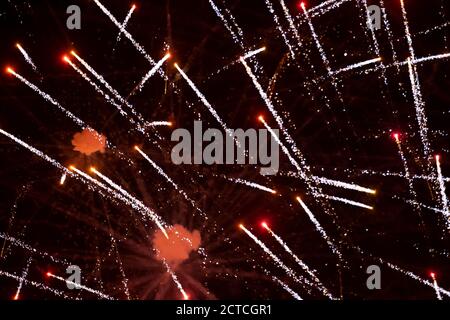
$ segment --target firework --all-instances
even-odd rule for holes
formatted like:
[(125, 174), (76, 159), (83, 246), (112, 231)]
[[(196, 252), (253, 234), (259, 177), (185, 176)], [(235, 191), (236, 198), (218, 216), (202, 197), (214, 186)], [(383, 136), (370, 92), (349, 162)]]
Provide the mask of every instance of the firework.
[(332, 241), (328, 236), (314, 215), (311, 211), (301, 199), (300, 197), (296, 197), (296, 199), (300, 204), (304, 210), (307, 214), (312, 223), (315, 225), (316, 229), (320, 234), (325, 241), (326, 241), (330, 248), (336, 255), (341, 256), (341, 254), (335, 245)]
[(48, 94), (39, 89), (39, 88), (22, 76), (14, 71), (12, 68), (8, 67), (7, 72), (13, 75), (18, 79), (21, 81), (47, 101), (58, 108), (61, 111), (78, 125), (83, 128), (87, 127), (86, 126), (83, 121), (67, 110), (63, 107), (54, 99)]
[(156, 65), (151, 68), (149, 72), (145, 75), (141, 81), (132, 91), (129, 95), (129, 97), (136, 93), (141, 91), (145, 83), (159, 70), (164, 63), (166, 61), (171, 57), (170, 53), (167, 53)]
[(330, 299), (334, 299), (332, 295), (329, 293), (327, 288), (325, 288), (321, 282), (310, 268), (300, 259), (296, 256), (288, 246), (281, 238), (281, 237), (274, 233), (269, 227), (266, 222), (262, 222), (262, 227), (266, 229), (277, 241), (285, 250), (285, 251), (289, 253), (304, 271), (317, 283), (318, 287), (322, 290), (323, 294), (330, 298)]
[(21, 53), (28, 64), (30, 64), (34, 71), (36, 72), (38, 71), (36, 66), (29, 55), (23, 47), (18, 43), (17, 42), (16, 46)]
[(258, 189), (260, 190), (274, 194), (278, 193), (276, 191), (272, 189), (261, 185), (253, 182), (241, 179), (238, 179), (228, 178), (230, 181), (248, 186), (252, 188)]
[(91, 288), (85, 286), (74, 282), (63, 278), (59, 276), (55, 275), (50, 272), (47, 272), (45, 276), (50, 277), (72, 285), (76, 288), (92, 293), (96, 295), (101, 298), (109, 300), (113, 300), (113, 298), (101, 292)]
[(433, 284), (436, 294), (438, 300), (442, 300), (442, 298), (436, 278), (436, 274), (433, 272), (431, 272), (430, 275), (433, 281)]
[[(442, 209), (446, 214), (444, 215), (448, 216), (449, 214), (448, 201), (446, 193), (445, 184), (443, 179), (442, 174), (440, 163), (440, 156), (436, 154), (435, 159), (436, 159), (437, 175), (438, 183), (440, 192)], [(449, 229), (450, 227), (450, 221), (447, 217), (446, 222), (446, 224)]]
[(26, 278), (28, 274), (29, 267), (31, 263), (32, 259), (32, 257), (31, 256), (28, 260), (26, 265), (24, 269), (23, 270), (22, 275), (20, 279), (19, 284), (16, 291), (16, 294), (15, 294), (13, 299), (18, 301), (20, 293), (23, 283)]
[(130, 9), (122, 24), (118, 35), (116, 39), (116, 43), (120, 42), (121, 36), (126, 28), (131, 17), (136, 8), (136, 6), (137, 5), (133, 4)]

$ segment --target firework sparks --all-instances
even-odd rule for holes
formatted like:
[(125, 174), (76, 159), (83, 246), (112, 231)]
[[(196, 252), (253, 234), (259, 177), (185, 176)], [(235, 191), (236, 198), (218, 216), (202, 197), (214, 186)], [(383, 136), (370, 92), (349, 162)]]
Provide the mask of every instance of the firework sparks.
[(130, 9), (122, 24), (118, 35), (116, 39), (116, 43), (120, 42), (121, 37), (128, 24), (129, 20), (130, 20), (132, 15), (136, 8), (136, 6), (137, 5), (133, 4)]
[(340, 252), (332, 241), (328, 236), (325, 231), (322, 227), (319, 222), (311, 211), (301, 199), (300, 197), (296, 197), (296, 199), (300, 204), (304, 210), (307, 214), (312, 223), (315, 225), (316, 229), (327, 243), (332, 251), (337, 255), (338, 255), (340, 258), (341, 254)]
[(321, 195), (324, 197), (331, 200), (341, 202), (350, 205), (366, 209), (371, 210), (373, 210), (373, 207), (359, 202), (343, 198), (334, 196), (326, 195)]
[(113, 298), (99, 291), (80, 284), (74, 282), (63, 278), (59, 276), (55, 275), (50, 272), (47, 272), (45, 276), (50, 277), (72, 285), (76, 288), (87, 291), (96, 295), (101, 298), (109, 300), (113, 300)]
[[(449, 216), (448, 199), (446, 193), (445, 183), (443, 179), (442, 174), (440, 162), (440, 157), (441, 156), (437, 155), (435, 156), (437, 171), (437, 176), (440, 193), (442, 210), (447, 213), (444, 215)], [(449, 229), (450, 227), (450, 221), (447, 217), (446, 222), (446, 224)]]
[(438, 300), (442, 300), (442, 298), (441, 294), (439, 290), (439, 287), (437, 282), (436, 275), (434, 272), (431, 272), (430, 275), (433, 281), (433, 284), (436, 294)]
[(284, 270), (288, 275), (290, 277), (297, 282), (303, 285), (305, 284), (312, 285), (313, 285), (310, 281), (302, 277), (297, 275), (294, 271), (283, 263), (268, 247), (251, 232), (243, 225), (241, 223), (238, 227), (242, 230), (257, 244), (261, 247), (266, 254), (270, 256), (277, 266), (278, 266)]
[(31, 263), (32, 259), (32, 257), (30, 257), (27, 262), (26, 266), (23, 270), (22, 275), (20, 279), (19, 284), (13, 299), (16, 300), (20, 299), (19, 298), (21, 289), (22, 289), (23, 283), (25, 281), (28, 274), (29, 267)]
[(241, 184), (257, 189), (274, 194), (277, 194), (276, 190), (263, 186), (254, 182), (249, 181), (242, 179), (227, 178), (230, 180), (230, 181)]
[(78, 125), (82, 127), (83, 128), (87, 127), (86, 126), (83, 121), (67, 110), (63, 107), (54, 99), (48, 94), (39, 89), (39, 88), (22, 76), (14, 71), (11, 67), (7, 67), (7, 72), (13, 75), (18, 79), (21, 81), (47, 101), (58, 108), (61, 111)]
[(285, 251), (289, 253), (305, 272), (317, 283), (318, 287), (322, 290), (323, 294), (330, 298), (330, 299), (334, 299), (332, 295), (329, 292), (327, 288), (325, 288), (321, 282), (310, 268), (300, 259), (295, 255), (289, 247), (281, 238), (281, 237), (274, 233), (271, 229), (266, 222), (262, 222), (262, 227), (266, 229), (276, 240), (285, 250)]
[(156, 64), (155, 64), (143, 78), (139, 84), (135, 87), (129, 95), (129, 97), (133, 95), (137, 92), (140, 92), (144, 86), (147, 81), (161, 68), (165, 61), (166, 61), (172, 56), (170, 55), (172, 54), (168, 53)]
[(32, 67), (35, 72), (39, 71), (38, 70), (36, 66), (30, 56), (26, 51), (21, 45), (22, 44), (17, 43), (16, 46), (17, 48), (21, 53), (28, 64)]

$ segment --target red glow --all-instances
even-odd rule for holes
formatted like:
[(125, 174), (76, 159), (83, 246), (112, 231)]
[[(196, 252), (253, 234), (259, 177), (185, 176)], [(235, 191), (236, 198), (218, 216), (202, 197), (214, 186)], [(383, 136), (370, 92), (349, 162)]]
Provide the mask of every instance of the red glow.
[(51, 272), (47, 272), (46, 275), (46, 277), (51, 277), (52, 275), (52, 273)]
[(400, 137), (399, 133), (395, 132), (391, 134), (393, 135), (392, 136), (395, 140), (399, 140), (399, 135)]
[(440, 159), (440, 155), (436, 155), (435, 157), (436, 161), (439, 161)]
[(67, 55), (64, 55), (62, 58), (63, 61), (69, 63), (70, 61), (70, 60)]
[(301, 3), (300, 1), (298, 5), (299, 9), (307, 10), (304, 8), (306, 8), (306, 4), (303, 0)]
[(183, 299), (185, 300), (189, 300), (190, 296), (188, 294), (184, 293), (183, 295)]
[(134, 10), (137, 8), (136, 4), (133, 4), (132, 7), (133, 11)]
[(430, 272), (430, 274), (431, 278), (435, 279), (436, 275), (434, 272)]
[(13, 300), (18, 300), (19, 298), (19, 296), (17, 292), (13, 298)]
[(269, 228), (267, 223), (266, 223), (264, 220), (261, 224), (262, 227), (266, 229), (268, 229)]
[(260, 122), (264, 122), (264, 118), (263, 115), (259, 115), (258, 118), (258, 119)]
[(14, 72), (14, 70), (10, 67), (9, 66), (5, 68), (6, 73), (13, 74)]

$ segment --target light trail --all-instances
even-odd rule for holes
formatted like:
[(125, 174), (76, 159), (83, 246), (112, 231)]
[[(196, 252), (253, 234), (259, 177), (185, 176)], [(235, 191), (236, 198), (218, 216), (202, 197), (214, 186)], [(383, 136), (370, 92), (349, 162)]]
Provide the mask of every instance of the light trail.
[(101, 298), (109, 300), (113, 300), (113, 298), (99, 291), (80, 284), (74, 282), (63, 278), (59, 276), (53, 274), (49, 272), (47, 272), (45, 276), (50, 277), (61, 281), (74, 286), (75, 288), (84, 290), (94, 294)]
[(350, 205), (366, 209), (371, 210), (373, 210), (373, 207), (362, 203), (344, 198), (328, 195), (321, 195), (324, 197), (328, 199), (344, 203)]
[(450, 223), (449, 214), (448, 199), (446, 194), (446, 190), (445, 183), (443, 179), (442, 174), (440, 162), (440, 156), (436, 154), (435, 159), (436, 159), (437, 177), (440, 193), (441, 200), (441, 204), (442, 210), (447, 213), (445, 214), (446, 218), (445, 222), (448, 229), (450, 229)]
[(31, 65), (32, 69), (36, 72), (39, 70), (37, 68), (30, 56), (22, 46), (18, 43), (16, 43), (16, 46), (23, 56), (27, 63)]
[(21, 81), (47, 101), (58, 108), (61, 111), (78, 125), (84, 129), (86, 126), (84, 122), (69, 111), (67, 110), (63, 107), (54, 99), (48, 94), (39, 89), (38, 87), (19, 74), (15, 72), (12, 68), (8, 67), (7, 72), (13, 75), (18, 79)]
[(329, 293), (328, 289), (324, 286), (320, 280), (310, 268), (300, 259), (295, 255), (289, 247), (281, 238), (281, 237), (274, 233), (271, 229), (266, 222), (262, 222), (262, 227), (266, 229), (276, 240), (285, 250), (286, 252), (290, 254), (299, 265), (315, 282), (324, 295), (331, 299), (335, 298)]
[(226, 178), (230, 181), (248, 186), (256, 189), (274, 194), (277, 194), (276, 190), (266, 187), (257, 183), (242, 179), (238, 178)]
[(14, 297), (13, 300), (18, 300), (20, 295), (20, 292), (22, 288), (24, 281), (25, 281), (28, 274), (29, 267), (31, 263), (32, 259), (31, 255), (27, 261), (26, 267), (23, 270), (22, 274), (20, 278), (19, 284)]
[(131, 17), (136, 8), (136, 6), (137, 5), (133, 4), (123, 22), (119, 31), (119, 33), (116, 39), (116, 43), (120, 42), (121, 37), (123, 33), (126, 28)]
[(309, 218), (314, 225), (316, 229), (327, 243), (331, 250), (341, 259), (342, 256), (340, 252), (332, 241), (326, 233), (324, 229), (322, 227), (319, 222), (311, 211), (301, 199), (300, 197), (296, 197), (296, 199), (300, 204), (304, 210), (307, 214)]
[(333, 75), (336, 75), (340, 73), (349, 71), (355, 69), (371, 64), (382, 61), (382, 59), (383, 58), (380, 57), (376, 58), (353, 64), (338, 70), (332, 72)]

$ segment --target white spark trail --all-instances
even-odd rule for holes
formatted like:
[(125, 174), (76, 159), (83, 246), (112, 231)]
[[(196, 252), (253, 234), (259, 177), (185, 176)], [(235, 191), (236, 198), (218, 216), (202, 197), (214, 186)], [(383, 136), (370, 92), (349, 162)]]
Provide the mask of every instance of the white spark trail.
[(229, 180), (233, 182), (241, 184), (257, 189), (274, 194), (278, 193), (276, 191), (276, 190), (264, 186), (247, 180), (236, 178), (226, 178)]
[(195, 201), (190, 198), (185, 191), (178, 186), (164, 171), (164, 170), (155, 163), (147, 154), (142, 151), (139, 147), (135, 146), (135, 150), (139, 152), (144, 159), (146, 159), (158, 173), (166, 179), (174, 188), (176, 190), (197, 210), (206, 220), (208, 218), (207, 217), (205, 213), (196, 205)]
[(18, 300), (19, 298), (20, 292), (22, 288), (24, 281), (25, 281), (28, 274), (29, 267), (31, 263), (32, 259), (32, 257), (30, 256), (27, 262), (26, 266), (23, 270), (16, 292), (15, 297), (14, 295), (14, 300)]
[(128, 98), (133, 95), (137, 92), (141, 92), (142, 89), (147, 81), (161, 68), (165, 61), (166, 61), (171, 57), (170, 53), (168, 53), (156, 64), (155, 64), (143, 78), (139, 84), (135, 87), (129, 95)]
[(428, 164), (429, 162), (431, 152), (428, 139), (428, 133), (427, 120), (424, 107), (425, 106), (422, 97), (420, 86), (415, 67), (411, 62), (411, 58), (408, 58), (408, 65), (409, 75), (411, 83), (417, 120), (419, 128), (419, 132), (423, 146), (424, 150), (424, 154)]
[(323, 294), (331, 299), (335, 298), (330, 294), (328, 290), (322, 283), (312, 270), (299, 258), (292, 251), (289, 247), (281, 238), (281, 237), (274, 233), (269, 226), (265, 223), (263, 223), (263, 226), (276, 240), (285, 250), (286, 252), (290, 254), (299, 265), (316, 283), (318, 287), (322, 292)]
[(360, 186), (353, 183), (349, 183), (336, 180), (329, 179), (324, 177), (313, 176), (313, 179), (319, 183), (320, 183), (346, 189), (353, 190), (361, 192), (375, 195), (376, 194), (376, 190)]
[(21, 53), (28, 64), (30, 64), (34, 71), (37, 72), (38, 70), (36, 66), (30, 56), (22, 46), (18, 43), (17, 42), (16, 46)]
[[(134, 197), (118, 185), (114, 183), (111, 179), (103, 175), (94, 168), (90, 170), (100, 177), (112, 187), (113, 189), (108, 187), (102, 183), (88, 175), (82, 171), (72, 166), (70, 169), (74, 171), (87, 180), (98, 186), (107, 192), (107, 195), (111, 195), (120, 200), (133, 207), (137, 211), (146, 216), (150, 217), (151, 219), (163, 233), (168, 239), (168, 236), (165, 229), (165, 225), (162, 221), (160, 217), (152, 210), (146, 206), (139, 200)], [(116, 189), (119, 193), (113, 190)]]
[[(419, 282), (424, 285), (428, 286), (434, 289), (436, 289), (435, 285), (431, 282), (422, 278), (411, 272), (403, 269), (397, 266), (378, 257), (373, 256), (369, 254), (368, 255), (370, 256), (380, 262), (380, 263), (385, 265), (392, 269), (401, 273), (404, 275), (409, 277)], [(442, 288), (437, 286), (437, 290), (441, 293), (445, 295), (450, 297), (450, 291), (448, 291)], [(365, 254), (363, 250), (358, 247), (353, 247), (362, 254)]]
[(436, 279), (434, 275), (432, 278), (433, 278), (433, 284), (436, 294), (438, 300), (442, 300), (442, 298), (441, 293), (440, 293), (438, 284)]
[(176, 68), (191, 88), (213, 116), (227, 133), (230, 135), (230, 130), (219, 116), (216, 111), (208, 101), (206, 98), (195, 85), (192, 81), (180, 67), (175, 63)]
[(243, 56), (242, 57), (243, 59), (247, 59), (252, 57), (266, 50), (266, 47), (261, 47), (261, 48), (251, 51), (247, 53)]
[(172, 122), (166, 121), (154, 121), (149, 123), (145, 126), (149, 127), (166, 126), (170, 126), (168, 127), (172, 126)]
[[(153, 211), (147, 207), (141, 202), (133, 197), (129, 199), (123, 196), (81, 171), (73, 167), (72, 168), (73, 170), (86, 179), (91, 182), (98, 186), (102, 189), (106, 190), (106, 196), (110, 195), (114, 195), (115, 197), (139, 212), (143, 215), (148, 216), (165, 234), (165, 229), (162, 222), (160, 217)], [(0, 133), (4, 135), (27, 149), (36, 155), (40, 157), (67, 174), (72, 177), (77, 178), (77, 175), (70, 170), (65, 167), (55, 160), (51, 158), (39, 150), (29, 145), (23, 141), (5, 131), (0, 128)], [(80, 180), (84, 182), (84, 180)]]
[(251, 232), (244, 226), (241, 224), (239, 227), (257, 244), (262, 248), (264, 252), (270, 256), (274, 261), (276, 265), (283, 269), (287, 274), (290, 277), (297, 282), (304, 285), (305, 284), (309, 284), (307, 285), (313, 286), (313, 285), (310, 281), (305, 278), (301, 276), (296, 275), (296, 273), (290, 268), (283, 263), (268, 247)]
[[(82, 78), (86, 80), (95, 90), (97, 92), (101, 95), (111, 104), (117, 108), (121, 115), (126, 116), (127, 116), (127, 113), (123, 110), (121, 106), (115, 102), (115, 100), (106, 93), (95, 83), (90, 79), (86, 73), (85, 73), (74, 64), (68, 57), (64, 57), (64, 60), (78, 73), (82, 76)], [(131, 119), (128, 119), (133, 123), (135, 122)]]
[(333, 76), (334, 75), (338, 75), (337, 74), (355, 69), (371, 64), (378, 62), (379, 62), (383, 59), (381, 57), (377, 57), (379, 58), (376, 58), (353, 64), (335, 71), (332, 71)]
[(126, 28), (131, 17), (136, 8), (136, 5), (133, 4), (124, 20), (122, 24), (118, 35), (116, 39), (116, 43), (120, 42), (121, 37), (123, 33)]
[(344, 198), (334, 196), (326, 195), (321, 195), (324, 197), (331, 200), (337, 201), (350, 205), (367, 209), (372, 210), (373, 210), (373, 207), (362, 203)]
[(165, 260), (163, 260), (163, 264), (164, 264), (167, 270), (167, 271), (171, 276), (174, 282), (182, 294), (184, 299), (185, 300), (189, 300), (189, 296), (185, 291), (178, 278), (174, 272), (171, 269), (168, 264)]
[(22, 76), (10, 68), (7, 68), (8, 72), (13, 75), (33, 90), (37, 93), (43, 98), (55, 106), (82, 128), (85, 128), (86, 126), (84, 122), (69, 111), (67, 110), (63, 107), (54, 99), (48, 94), (39, 89), (39, 88), (30, 82)]
[(87, 291), (96, 295), (104, 299), (111, 300), (113, 300), (113, 298), (99, 291), (80, 284), (78, 284), (72, 281), (68, 280), (56, 275), (49, 273), (47, 273), (47, 276), (54, 278), (72, 285), (76, 287), (74, 288), (78, 288)]
[(282, 288), (292, 295), (292, 297), (296, 299), (297, 300), (304, 300), (294, 291), (286, 284), (276, 277), (274, 276), (272, 276), (272, 279), (281, 285)]
[(411, 177), (407, 161), (402, 148), (401, 141), (398, 134), (396, 133), (395, 132), (394, 137), (398, 148), (398, 152), (403, 164), (404, 170), (404, 175), (408, 183), (409, 191), (414, 201), (413, 205), (417, 213), (420, 215), (421, 209), (420, 211), (420, 206), (416, 205), (417, 199), (417, 195), (415, 190), (414, 187), (413, 181)]
[[(141, 45), (136, 41), (134, 39), (130, 33), (125, 29), (122, 30), (122, 25), (118, 21), (111, 13), (108, 9), (101, 4), (99, 0), (94, 0), (95, 3), (108, 18), (115, 24), (117, 28), (119, 28), (125, 36), (141, 54), (145, 57), (147, 61), (149, 61), (151, 65), (155, 65), (156, 64), (155, 60), (152, 59)], [(161, 70), (159, 70), (159, 72), (163, 78), (167, 80), (167, 78)]]
[[(447, 213), (444, 215), (449, 216), (448, 198), (447, 199), (445, 183), (443, 179), (440, 162), (440, 158), (438, 155), (434, 158), (436, 159), (437, 175), (441, 199), (441, 204), (442, 210)], [(448, 229), (450, 229), (450, 219), (448, 218), (445, 221)]]
[[(57, 296), (62, 297), (65, 299), (70, 300), (71, 298), (60, 291), (49, 287), (41, 283), (35, 282), (36, 281), (26, 280), (24, 278), (23, 282), (27, 285), (30, 285), (39, 289), (51, 292)], [(0, 275), (13, 279), (20, 281), (22, 278), (16, 275), (0, 270)]]
[[(72, 55), (91, 73), (99, 82), (103, 84), (118, 101), (129, 108), (133, 114), (134, 115), (138, 118), (141, 123), (145, 123), (145, 121), (142, 116), (137, 112), (133, 106), (129, 103), (104, 79), (104, 77), (99, 74), (83, 59), (76, 53), (73, 51), (71, 51), (71, 55)], [(145, 133), (139, 125), (138, 128), (141, 132)]]
[(325, 231), (322, 227), (319, 222), (311, 211), (301, 199), (302, 198), (298, 197), (296, 199), (300, 204), (312, 222), (315, 226), (317, 231), (321, 234), (322, 238), (325, 240), (332, 251), (341, 258), (342, 256), (340, 252), (332, 241), (328, 236)]

